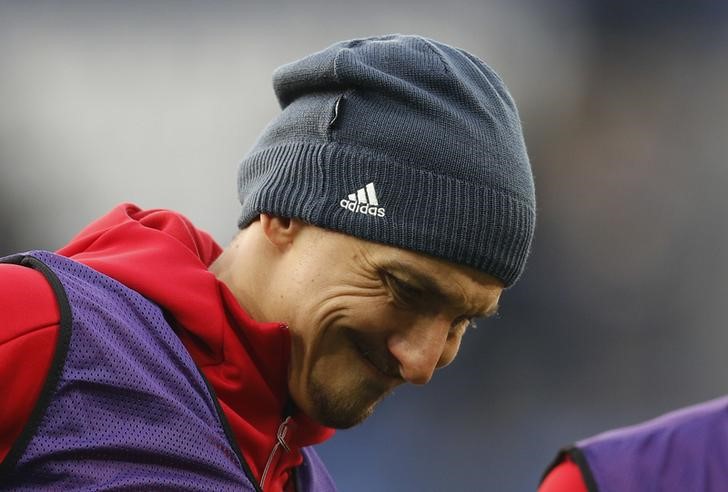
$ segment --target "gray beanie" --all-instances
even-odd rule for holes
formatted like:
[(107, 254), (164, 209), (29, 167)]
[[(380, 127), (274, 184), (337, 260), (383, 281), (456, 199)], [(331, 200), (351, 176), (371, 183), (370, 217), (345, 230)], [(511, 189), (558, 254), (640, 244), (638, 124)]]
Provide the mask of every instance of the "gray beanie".
[(478, 58), (462, 50), (419, 36), (392, 35), (340, 42), (324, 50), (278, 68), (273, 75), (274, 89), (283, 111), (266, 128), (239, 167), (238, 186), (242, 210), (238, 225), (243, 229), (262, 212), (285, 217), (295, 217), (315, 225), (365, 239), (428, 254), (486, 272), (510, 286), (518, 279), (525, 265), (535, 226), (535, 196), (532, 176), (516, 106), (499, 76)]

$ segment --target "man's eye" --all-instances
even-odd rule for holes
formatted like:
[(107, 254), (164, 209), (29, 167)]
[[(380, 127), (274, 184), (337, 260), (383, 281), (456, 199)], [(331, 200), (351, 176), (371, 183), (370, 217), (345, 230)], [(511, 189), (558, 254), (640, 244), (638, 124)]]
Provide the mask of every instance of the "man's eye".
[(389, 274), (385, 274), (385, 280), (391, 292), (393, 293), (395, 300), (408, 306), (414, 306), (423, 301), (423, 293), (417, 289), (409, 285), (397, 278)]

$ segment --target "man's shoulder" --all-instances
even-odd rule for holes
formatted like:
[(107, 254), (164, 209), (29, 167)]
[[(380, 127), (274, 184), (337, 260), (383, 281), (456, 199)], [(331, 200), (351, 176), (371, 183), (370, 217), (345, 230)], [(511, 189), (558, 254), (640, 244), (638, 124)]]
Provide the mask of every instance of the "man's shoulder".
[(38, 331), (48, 328), (57, 327), (60, 317), (60, 313), (54, 292), (47, 280), (39, 271), (23, 266), (12, 264), (0, 264), (0, 344), (4, 344)]

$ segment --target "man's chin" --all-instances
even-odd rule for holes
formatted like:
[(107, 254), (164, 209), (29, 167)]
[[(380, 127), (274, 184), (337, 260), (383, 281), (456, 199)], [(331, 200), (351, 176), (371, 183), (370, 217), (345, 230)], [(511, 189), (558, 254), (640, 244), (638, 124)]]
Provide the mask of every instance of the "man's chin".
[(373, 414), (375, 405), (371, 405), (364, 411), (356, 414), (352, 413), (335, 412), (327, 411), (321, 411), (318, 420), (320, 423), (327, 427), (343, 430), (351, 428), (361, 423)]
[(311, 397), (315, 413), (314, 418), (320, 423), (328, 427), (339, 429), (347, 429), (355, 426), (361, 423), (374, 413), (375, 406), (387, 395), (382, 393), (376, 398), (363, 401), (362, 399), (339, 394), (332, 395), (323, 388), (314, 384), (311, 393)]

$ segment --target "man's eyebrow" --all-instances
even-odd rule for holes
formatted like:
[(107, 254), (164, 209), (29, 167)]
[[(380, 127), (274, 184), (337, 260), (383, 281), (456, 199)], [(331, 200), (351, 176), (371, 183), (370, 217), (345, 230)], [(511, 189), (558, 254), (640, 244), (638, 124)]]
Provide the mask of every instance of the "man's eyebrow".
[[(429, 275), (421, 272), (404, 263), (397, 261), (392, 261), (381, 267), (390, 274), (397, 272), (405, 274), (408, 278), (395, 277), (400, 281), (408, 285), (410, 285), (431, 295), (446, 300), (453, 305), (460, 306), (464, 303), (460, 296), (449, 293), (436, 279)], [(474, 318), (486, 318), (497, 314), (499, 307), (497, 302), (486, 307), (482, 307), (478, 312), (471, 313)]]
[(483, 310), (476, 315), (477, 318), (487, 318), (492, 317), (498, 314), (500, 306), (500, 305), (497, 301), (494, 305), (493, 303), (489, 308)]

